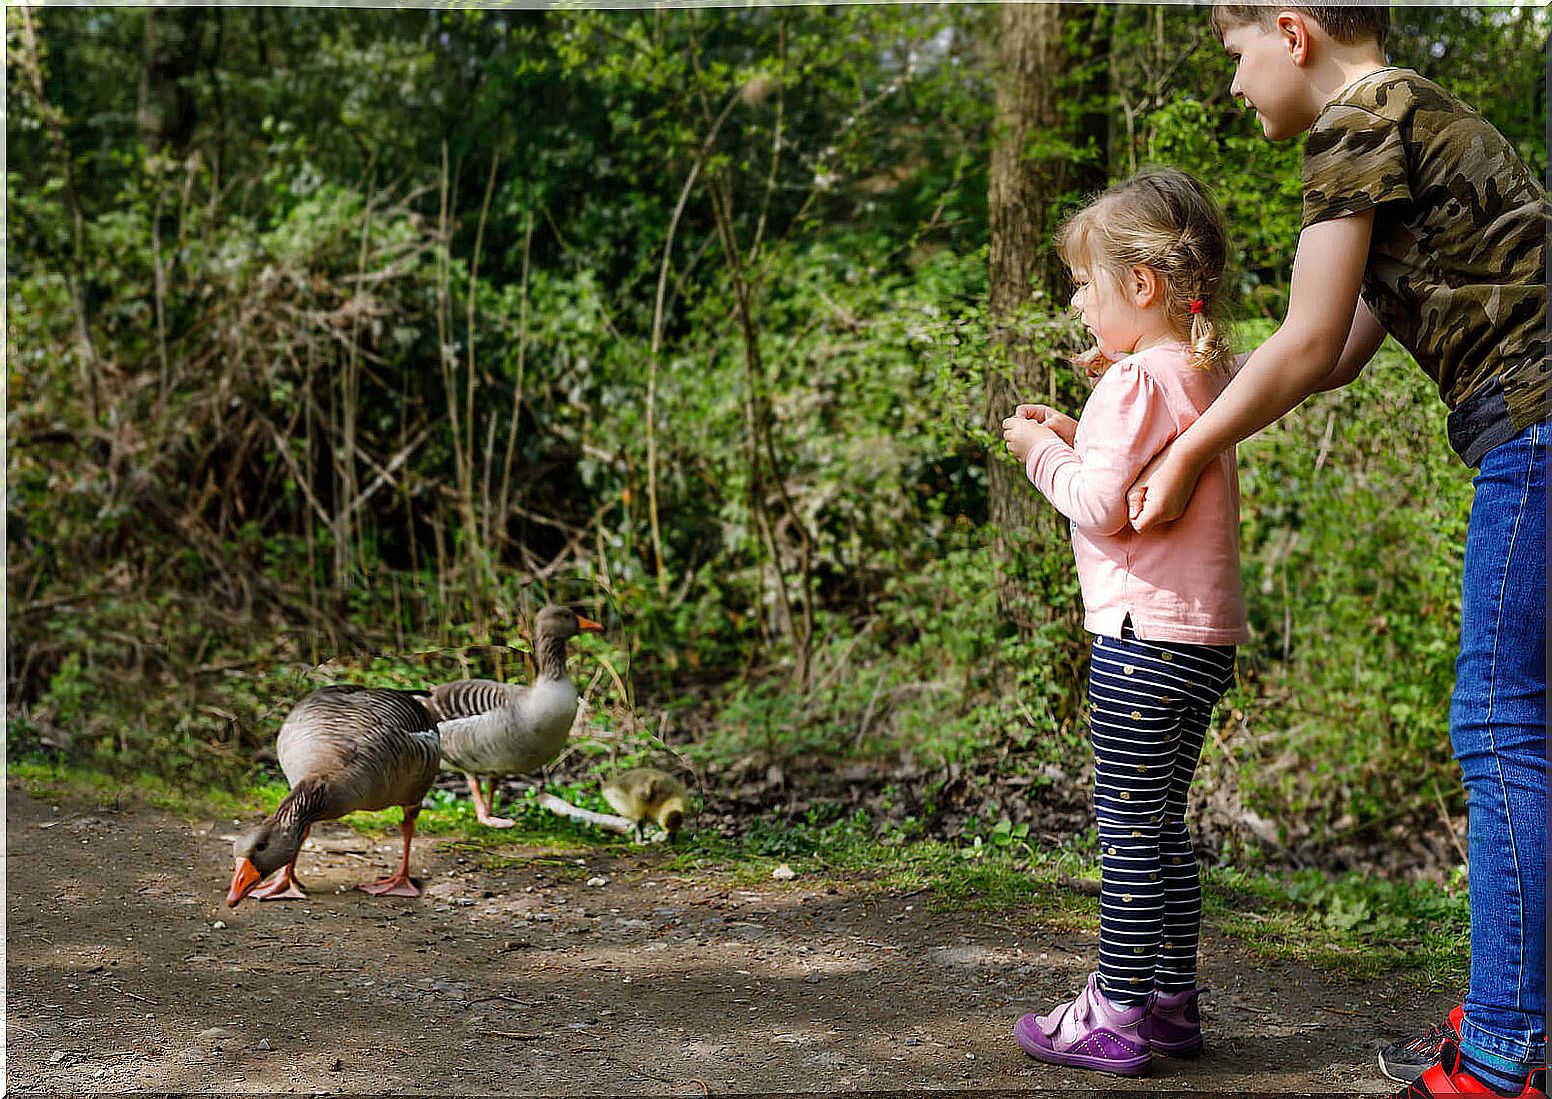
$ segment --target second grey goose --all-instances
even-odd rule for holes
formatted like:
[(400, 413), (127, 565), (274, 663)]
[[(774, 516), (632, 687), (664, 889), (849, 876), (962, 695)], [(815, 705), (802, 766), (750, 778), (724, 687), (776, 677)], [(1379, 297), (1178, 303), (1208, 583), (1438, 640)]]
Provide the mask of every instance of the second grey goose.
[[(466, 774), (479, 823), (492, 827), (511, 828), (515, 821), (495, 816), (496, 777), (530, 772), (557, 758), (566, 744), (577, 710), (577, 691), (566, 673), (567, 642), (581, 631), (602, 632), (603, 626), (562, 606), (546, 606), (536, 617), (534, 643), (536, 675), (533, 685), (516, 685), (481, 679), (460, 680), (434, 687), (429, 705), (438, 722), (443, 761)], [(480, 776), (489, 776), (490, 801), (481, 793)]]

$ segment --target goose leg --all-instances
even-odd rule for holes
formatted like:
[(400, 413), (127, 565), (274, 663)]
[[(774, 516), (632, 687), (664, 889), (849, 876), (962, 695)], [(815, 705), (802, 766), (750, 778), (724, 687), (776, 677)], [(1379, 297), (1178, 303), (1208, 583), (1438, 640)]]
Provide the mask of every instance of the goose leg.
[(487, 780), (488, 819), (484, 823), (492, 827), (505, 828), (512, 827), (516, 824), (514, 819), (495, 816), (499, 787), (496, 776), (492, 775)]
[(391, 877), (357, 886), (360, 890), (375, 895), (418, 897), (422, 892), (409, 875), (409, 858), (415, 823), (420, 809), (418, 805), (402, 807), (401, 833), (403, 844), (401, 864), (397, 873)]
[(495, 775), (489, 779), (490, 799), (488, 804), (480, 786), (479, 777), (473, 774), (466, 774), (469, 784), (478, 822), (489, 827), (500, 828), (514, 827), (515, 821), (511, 819), (495, 817), (493, 811), (495, 805), (496, 791)]
[[(260, 886), (248, 895), (261, 901), (288, 899), (307, 899), (307, 895), (295, 876), (296, 859), (292, 859), (270, 883)], [(310, 825), (303, 833), (301, 841), (305, 842), (310, 831)]]

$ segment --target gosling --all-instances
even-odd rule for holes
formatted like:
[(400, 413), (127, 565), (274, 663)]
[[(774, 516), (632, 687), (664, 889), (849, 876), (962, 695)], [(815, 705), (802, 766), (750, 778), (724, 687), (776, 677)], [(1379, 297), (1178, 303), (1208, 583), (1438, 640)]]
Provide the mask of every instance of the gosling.
[(687, 793), (684, 784), (672, 775), (654, 768), (637, 768), (623, 772), (604, 784), (602, 791), (605, 800), (621, 815), (635, 824), (636, 843), (645, 843), (643, 830), (646, 820), (652, 820), (663, 830), (670, 842), (674, 842), (684, 820), (687, 802)]

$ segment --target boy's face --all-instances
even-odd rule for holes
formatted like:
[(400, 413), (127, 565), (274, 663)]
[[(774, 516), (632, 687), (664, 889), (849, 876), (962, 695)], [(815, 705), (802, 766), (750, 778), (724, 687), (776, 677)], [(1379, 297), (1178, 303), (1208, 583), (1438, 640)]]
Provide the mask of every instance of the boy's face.
[(1309, 81), (1304, 62), (1307, 56), (1299, 37), (1309, 32), (1298, 13), (1282, 12), (1270, 28), (1251, 23), (1234, 26), (1223, 33), (1223, 46), (1237, 66), (1230, 91), (1254, 109), (1267, 137), (1275, 142), (1291, 138), (1307, 130), (1318, 112), (1310, 109)]

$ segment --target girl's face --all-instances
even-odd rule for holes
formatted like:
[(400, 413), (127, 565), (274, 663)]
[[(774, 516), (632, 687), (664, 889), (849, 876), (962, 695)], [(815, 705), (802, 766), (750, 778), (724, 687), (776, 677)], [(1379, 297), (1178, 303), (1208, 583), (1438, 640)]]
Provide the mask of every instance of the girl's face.
[(1104, 355), (1114, 361), (1133, 354), (1145, 331), (1143, 312), (1134, 293), (1118, 276), (1107, 268), (1084, 265), (1075, 267), (1072, 273), (1077, 286), (1070, 303), (1079, 312), (1083, 323), (1094, 337)]

